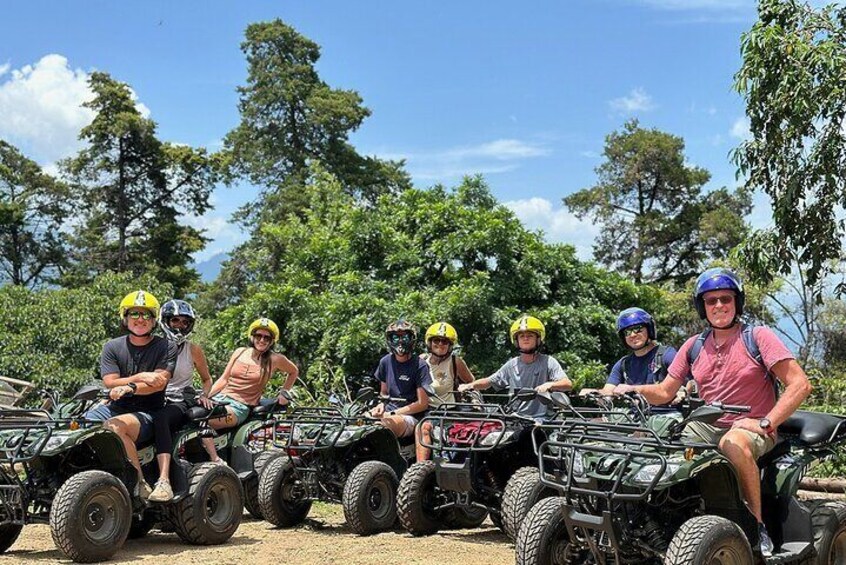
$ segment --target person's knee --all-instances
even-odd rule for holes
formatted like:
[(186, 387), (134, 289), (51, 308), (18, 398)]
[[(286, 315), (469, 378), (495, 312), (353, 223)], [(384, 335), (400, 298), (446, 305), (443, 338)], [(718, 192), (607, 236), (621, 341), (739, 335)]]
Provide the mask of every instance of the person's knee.
[(719, 446), (721, 451), (735, 464), (754, 463), (754, 458), (750, 441), (744, 436), (737, 434), (730, 433), (725, 435), (720, 442)]
[(126, 423), (120, 420), (110, 419), (103, 423), (103, 428), (117, 434), (121, 436), (126, 436), (128, 433), (128, 427)]

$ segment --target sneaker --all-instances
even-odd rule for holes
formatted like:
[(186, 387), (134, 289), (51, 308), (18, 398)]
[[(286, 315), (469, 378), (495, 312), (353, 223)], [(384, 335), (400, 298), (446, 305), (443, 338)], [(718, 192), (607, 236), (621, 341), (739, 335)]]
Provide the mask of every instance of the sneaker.
[(166, 479), (157, 481), (154, 489), (149, 495), (148, 500), (154, 502), (167, 502), (173, 499), (174, 495), (170, 484)]
[(147, 500), (152, 492), (152, 488), (150, 486), (146, 481), (142, 479), (137, 484), (135, 490), (135, 495), (143, 500)]
[(773, 555), (774, 546), (772, 541), (763, 523), (758, 523), (758, 529), (760, 548), (763, 557), (768, 558)]

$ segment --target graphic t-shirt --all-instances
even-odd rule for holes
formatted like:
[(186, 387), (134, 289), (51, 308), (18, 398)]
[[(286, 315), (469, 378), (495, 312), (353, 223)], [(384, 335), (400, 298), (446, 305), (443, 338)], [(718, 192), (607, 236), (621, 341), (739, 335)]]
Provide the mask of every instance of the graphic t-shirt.
[[(408, 361), (398, 362), (392, 354), (388, 354), (381, 359), (377, 368), (375, 375), (378, 380), (388, 385), (388, 396), (402, 398), (407, 401), (401, 405), (411, 404), (417, 400), (417, 388), (423, 388), (429, 395), (433, 394), (432, 381), (427, 362), (414, 354)], [(394, 410), (400, 407), (396, 402), (386, 404), (386, 411)]]

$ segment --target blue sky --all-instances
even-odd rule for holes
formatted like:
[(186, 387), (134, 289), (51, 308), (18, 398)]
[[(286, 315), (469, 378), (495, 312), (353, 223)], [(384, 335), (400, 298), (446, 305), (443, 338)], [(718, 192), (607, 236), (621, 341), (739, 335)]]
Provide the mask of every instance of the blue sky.
[[(739, 65), (739, 36), (756, 20), (753, 0), (570, 0), (563, 2), (462, 1), (437, 3), (320, 1), (158, 2), (30, 2), (5, 7), (0, 30), (0, 135), (47, 167), (80, 147), (75, 136), (91, 115), (78, 104), (90, 96), (84, 83), (88, 72), (102, 70), (131, 85), (140, 107), (158, 122), (161, 139), (217, 149), (221, 138), (238, 122), (236, 87), (245, 81), (245, 62), (239, 47), (247, 24), (279, 17), (322, 46), (319, 74), (332, 86), (357, 90), (373, 113), (351, 140), (363, 153), (406, 158), (416, 185), (456, 184), (463, 174), (484, 173), (496, 196), (514, 210), (530, 227), (544, 229), (549, 240), (573, 242), (587, 258), (595, 228), (572, 217), (561, 205), (561, 197), (593, 183), (604, 137), (632, 117), (686, 139), (688, 160), (713, 172), (711, 187), (736, 184), (728, 154), (745, 133), (743, 102), (732, 90), (732, 77)], [(227, 221), (232, 211), (255, 196), (252, 187), (217, 188), (213, 213), (191, 220), (216, 240), (196, 259), (201, 260), (230, 248), (245, 236)], [(751, 219), (755, 225), (767, 225), (770, 216), (762, 198)]]

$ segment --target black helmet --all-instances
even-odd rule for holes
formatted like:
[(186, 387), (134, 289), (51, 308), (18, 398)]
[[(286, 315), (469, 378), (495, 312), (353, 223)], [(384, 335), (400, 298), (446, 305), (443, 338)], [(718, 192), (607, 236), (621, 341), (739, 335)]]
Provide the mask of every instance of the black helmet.
[[(193, 309), (190, 304), (185, 301), (176, 299), (173, 299), (168, 301), (161, 307), (159, 321), (160, 326), (169, 339), (179, 345), (185, 342), (193, 330), (196, 317)], [(184, 328), (171, 328), (170, 323), (171, 319), (176, 316), (180, 316), (189, 318), (189, 324)]]
[(409, 354), (413, 349), (416, 342), (417, 334), (416, 328), (404, 318), (390, 324), (386, 330), (386, 341), (388, 349), (394, 354), (402, 356)]

